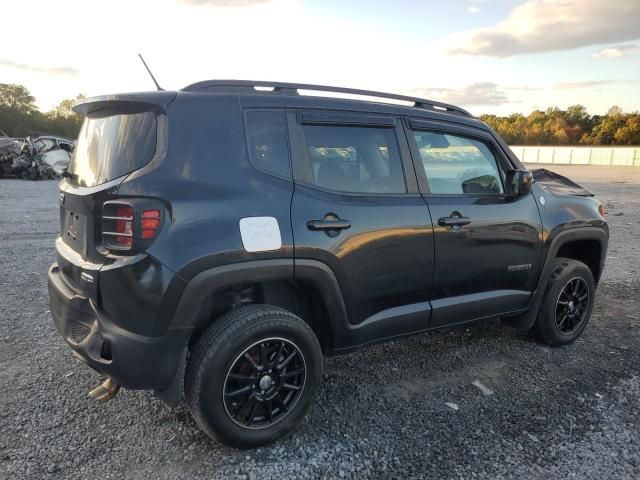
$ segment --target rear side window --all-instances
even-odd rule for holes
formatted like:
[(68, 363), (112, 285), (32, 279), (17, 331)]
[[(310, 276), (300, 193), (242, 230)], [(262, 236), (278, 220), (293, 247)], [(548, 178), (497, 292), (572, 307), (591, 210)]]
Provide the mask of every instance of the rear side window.
[(91, 115), (86, 118), (79, 134), (78, 141), (69, 166), (70, 180), (78, 185), (90, 187), (104, 183), (134, 171), (147, 164), (155, 154), (157, 134), (157, 122), (155, 113), (151, 112), (128, 114), (103, 114)]
[(405, 193), (406, 189), (399, 151), (393, 128), (383, 128), (348, 126), (326, 126), (302, 125), (314, 184), (325, 189), (354, 193)]
[(287, 178), (291, 178), (290, 160), (285, 116), (283, 111), (250, 111), (246, 111), (246, 130), (250, 161), (255, 168), (264, 172)]
[(427, 179), (430, 193), (437, 194), (502, 194), (503, 190), (501, 175), (495, 156), (486, 144), (480, 141), (466, 137), (438, 132), (416, 131), (413, 134)]

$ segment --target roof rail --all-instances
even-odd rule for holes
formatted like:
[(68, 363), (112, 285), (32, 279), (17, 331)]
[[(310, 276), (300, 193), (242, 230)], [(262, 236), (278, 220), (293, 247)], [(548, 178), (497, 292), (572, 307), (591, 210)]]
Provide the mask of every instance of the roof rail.
[[(458, 114), (471, 117), (470, 113), (464, 109), (456, 106), (440, 102), (416, 97), (373, 91), (339, 87), (308, 84), (262, 81), (236, 80), (208, 80), (192, 84), (182, 89), (183, 91), (196, 92), (239, 93), (270, 93), (294, 95), (298, 95), (300, 90), (337, 93), (380, 98), (412, 102), (414, 107), (436, 111)], [(271, 88), (271, 91), (258, 90), (256, 88)]]

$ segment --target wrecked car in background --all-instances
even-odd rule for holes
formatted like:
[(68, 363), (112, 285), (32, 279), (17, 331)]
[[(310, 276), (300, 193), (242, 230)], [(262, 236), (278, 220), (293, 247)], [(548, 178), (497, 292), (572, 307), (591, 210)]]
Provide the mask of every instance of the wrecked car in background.
[(62, 137), (47, 135), (41, 135), (36, 137), (16, 138), (10, 138), (0, 131), (0, 177), (14, 177), (34, 180), (39, 179), (60, 178), (67, 168), (75, 145), (74, 141)]
[(42, 164), (54, 170), (56, 177), (60, 177), (67, 168), (70, 162), (71, 156), (75, 147), (75, 142), (66, 138), (54, 136), (38, 136), (34, 142), (35, 148)]

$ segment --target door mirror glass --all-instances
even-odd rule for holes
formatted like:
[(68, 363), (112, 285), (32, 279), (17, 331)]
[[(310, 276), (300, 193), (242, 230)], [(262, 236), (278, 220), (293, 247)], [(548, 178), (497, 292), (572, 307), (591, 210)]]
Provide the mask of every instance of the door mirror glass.
[(506, 173), (506, 182), (507, 193), (517, 196), (523, 196), (530, 193), (533, 181), (533, 175), (531, 171), (527, 170), (511, 170)]

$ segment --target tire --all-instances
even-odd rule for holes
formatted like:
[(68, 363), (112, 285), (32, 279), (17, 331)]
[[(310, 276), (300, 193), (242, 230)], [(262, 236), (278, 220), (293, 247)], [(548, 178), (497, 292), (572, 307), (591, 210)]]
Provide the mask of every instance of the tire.
[(302, 419), (314, 400), (320, 383), (322, 371), (322, 352), (315, 334), (305, 322), (289, 311), (269, 305), (248, 305), (227, 313), (208, 328), (197, 342), (189, 359), (185, 379), (185, 398), (192, 415), (202, 430), (208, 435), (226, 445), (238, 448), (252, 448), (270, 443), (290, 432)]
[(550, 346), (559, 346), (572, 343), (580, 336), (586, 327), (592, 312), (595, 296), (596, 287), (592, 272), (584, 263), (576, 260), (558, 257), (554, 262), (552, 273), (546, 287), (543, 300), (536, 320), (531, 330), (540, 342)]

